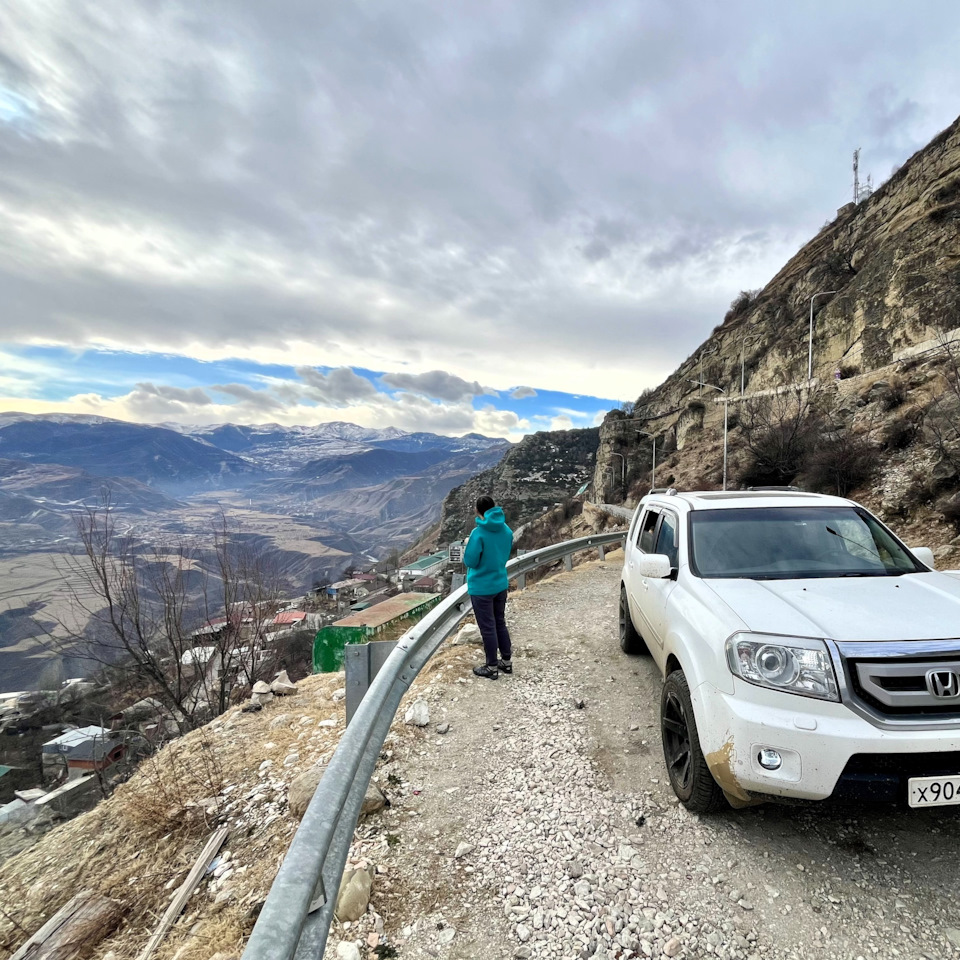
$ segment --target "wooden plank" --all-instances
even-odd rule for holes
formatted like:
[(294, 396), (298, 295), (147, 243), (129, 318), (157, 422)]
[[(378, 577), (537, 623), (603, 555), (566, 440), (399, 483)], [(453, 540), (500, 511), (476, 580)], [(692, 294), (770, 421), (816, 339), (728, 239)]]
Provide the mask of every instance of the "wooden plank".
[(198, 885), (205, 871), (220, 849), (229, 833), (229, 828), (223, 826), (213, 834), (165, 912), (158, 926), (136, 960), (148, 960), (156, 950), (185, 906), (187, 901)]
[(123, 904), (88, 890), (77, 894), (18, 949), (10, 960), (82, 960), (90, 955), (94, 948), (116, 929), (127, 909)]

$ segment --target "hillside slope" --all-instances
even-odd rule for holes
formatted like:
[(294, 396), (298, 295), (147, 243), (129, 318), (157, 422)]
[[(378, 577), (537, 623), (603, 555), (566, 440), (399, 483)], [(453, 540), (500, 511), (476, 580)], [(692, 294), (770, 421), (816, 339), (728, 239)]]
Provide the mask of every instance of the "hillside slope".
[(489, 494), (504, 507), (508, 523), (515, 529), (542, 514), (544, 510), (575, 495), (577, 491), (592, 475), (599, 434), (597, 427), (579, 430), (540, 432), (529, 435), (508, 451), (499, 463), (451, 491), (442, 504), (440, 542), (445, 543), (468, 535), (473, 526), (475, 500), (482, 494)]
[[(956, 451), (960, 413), (960, 369), (957, 347), (960, 323), (960, 119), (907, 162), (867, 200), (845, 207), (760, 290), (741, 293), (710, 337), (658, 387), (639, 396), (632, 416), (613, 410), (602, 426), (592, 492), (598, 498), (633, 502), (649, 487), (652, 456), (650, 433), (657, 441), (657, 482), (690, 488), (721, 485), (723, 456), (723, 405), (719, 391), (691, 384), (699, 378), (724, 390), (730, 399), (728, 484), (795, 481), (809, 488), (854, 494), (901, 523), (925, 516), (935, 524), (960, 483), (960, 457)], [(793, 429), (800, 438), (787, 463), (758, 468), (758, 439), (771, 441), (778, 428), (782, 437)], [(807, 390), (810, 308), (814, 295), (813, 381)], [(843, 475), (852, 449), (860, 459), (857, 469)], [(625, 482), (620, 483), (621, 455), (627, 459)], [(954, 535), (944, 528), (940, 541)], [(741, 375), (746, 395), (741, 402)]]

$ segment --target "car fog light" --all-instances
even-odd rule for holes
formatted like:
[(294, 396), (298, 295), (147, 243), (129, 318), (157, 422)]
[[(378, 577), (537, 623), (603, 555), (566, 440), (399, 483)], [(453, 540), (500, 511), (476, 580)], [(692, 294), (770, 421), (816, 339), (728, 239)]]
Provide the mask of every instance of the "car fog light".
[(782, 764), (782, 759), (780, 753), (774, 749), (764, 748), (758, 752), (758, 762), (764, 768), (772, 771), (780, 768)]

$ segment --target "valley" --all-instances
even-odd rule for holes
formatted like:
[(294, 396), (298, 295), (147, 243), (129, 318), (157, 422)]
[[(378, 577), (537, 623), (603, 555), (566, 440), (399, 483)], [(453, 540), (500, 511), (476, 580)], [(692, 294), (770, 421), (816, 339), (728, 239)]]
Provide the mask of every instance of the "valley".
[(498, 462), (511, 445), (506, 441), (474, 435), (458, 438), (367, 429), (343, 422), (304, 427), (222, 425), (198, 428), (128, 424), (103, 418), (1, 414), (0, 419), (0, 692), (33, 687), (55, 675), (83, 674), (83, 664), (64, 661), (51, 673), (51, 654), (43, 638), (85, 628), (72, 592), (83, 587), (67, 570), (78, 557), (77, 519), (109, 504), (118, 533), (143, 552), (158, 544), (205, 547), (222, 527), (269, 559), (284, 595), (295, 596), (337, 578), (351, 565), (366, 567), (413, 543), (427, 527), (439, 520), (442, 501), (451, 490)]

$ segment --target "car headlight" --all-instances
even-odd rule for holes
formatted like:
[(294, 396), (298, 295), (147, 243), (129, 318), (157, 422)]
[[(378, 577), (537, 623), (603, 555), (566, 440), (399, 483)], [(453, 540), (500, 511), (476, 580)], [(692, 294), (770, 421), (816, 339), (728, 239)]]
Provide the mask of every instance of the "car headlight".
[(752, 684), (798, 695), (836, 701), (840, 699), (835, 672), (825, 643), (820, 639), (775, 636), (753, 633), (736, 633), (727, 640), (726, 652), (729, 668), (733, 674)]

